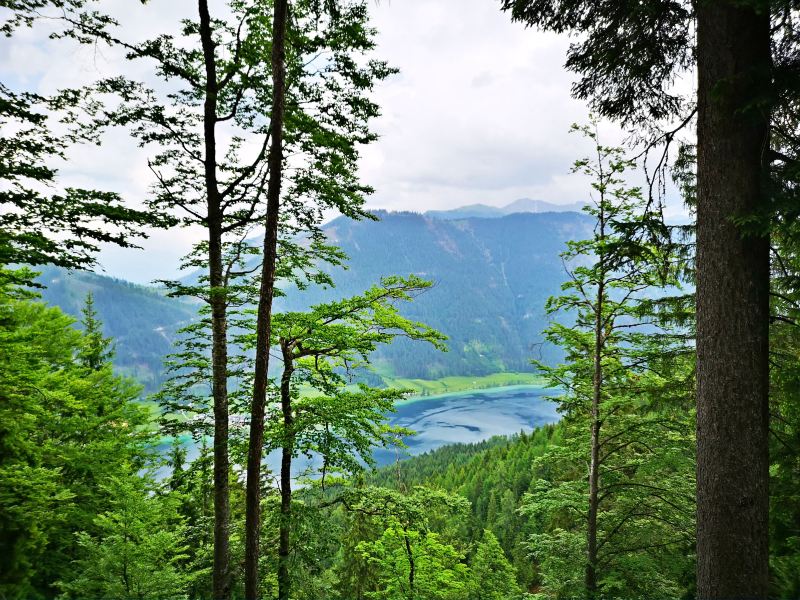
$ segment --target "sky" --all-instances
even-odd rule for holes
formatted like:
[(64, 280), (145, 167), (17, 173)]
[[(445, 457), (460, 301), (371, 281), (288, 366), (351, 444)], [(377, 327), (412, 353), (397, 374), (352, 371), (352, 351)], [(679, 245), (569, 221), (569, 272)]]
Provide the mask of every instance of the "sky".
[[(379, 30), (376, 56), (399, 68), (401, 72), (380, 85), (374, 96), (383, 114), (373, 125), (380, 139), (364, 149), (360, 169), (363, 180), (377, 189), (367, 204), (373, 208), (420, 211), (451, 208), (476, 203), (501, 206), (524, 197), (569, 204), (587, 198), (587, 180), (569, 173), (572, 162), (590, 152), (586, 142), (568, 131), (571, 123), (588, 121), (588, 106), (570, 97), (572, 75), (563, 69), (569, 38), (525, 28), (500, 11), (498, 0), (382, 0), (371, 4), (373, 25)], [(111, 50), (46, 41), (42, 29), (23, 32), (0, 45), (0, 71), (4, 81), (19, 87), (45, 92), (119, 70), (135, 76), (148, 77), (144, 66), (132, 67)], [(122, 130), (107, 135), (101, 148), (80, 146), (61, 169), (63, 183), (116, 190), (134, 205), (141, 203), (151, 182), (146, 150), (137, 147)], [(140, 283), (177, 276), (179, 259), (201, 232), (187, 230), (153, 233), (140, 250), (104, 248), (99, 258), (104, 273)], [(158, 22), (160, 31), (174, 29), (183, 11), (192, 12), (196, 4), (189, 0), (153, 0), (144, 8), (135, 0), (105, 0), (125, 26), (126, 35), (152, 35), (152, 23)], [(604, 143), (619, 144), (624, 134), (610, 123), (601, 126)]]

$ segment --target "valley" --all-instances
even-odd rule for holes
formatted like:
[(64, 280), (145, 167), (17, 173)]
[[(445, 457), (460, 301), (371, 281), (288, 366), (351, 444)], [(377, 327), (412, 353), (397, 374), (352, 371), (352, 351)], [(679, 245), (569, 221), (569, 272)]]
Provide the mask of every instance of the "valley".
[[(572, 212), (516, 213), (491, 217), (460, 217), (458, 209), (435, 218), (415, 213), (378, 212), (379, 221), (354, 221), (341, 217), (323, 226), (329, 241), (340, 246), (349, 258), (346, 267), (326, 267), (336, 284), (336, 288), (311, 287), (302, 291), (287, 286), (284, 297), (276, 299), (276, 310), (303, 310), (312, 305), (357, 294), (387, 276), (415, 274), (435, 283), (402, 310), (408, 319), (425, 322), (448, 336), (446, 353), (400, 339), (371, 356), (375, 370), (387, 383), (398, 382), (424, 394), (471, 389), (470, 378), (491, 377), (473, 387), (531, 382), (534, 375), (531, 359), (552, 360), (560, 356), (555, 348), (545, 343), (542, 334), (548, 321), (544, 306), (547, 298), (559, 291), (564, 271), (558, 255), (566, 241), (584, 236), (592, 224), (586, 215)], [(40, 278), (42, 299), (78, 318), (85, 295), (91, 291), (106, 335), (115, 339), (117, 369), (134, 377), (151, 393), (165, 380), (161, 363), (179, 337), (177, 331), (195, 320), (199, 304), (165, 296), (163, 289), (137, 285), (101, 275), (44, 267)]]

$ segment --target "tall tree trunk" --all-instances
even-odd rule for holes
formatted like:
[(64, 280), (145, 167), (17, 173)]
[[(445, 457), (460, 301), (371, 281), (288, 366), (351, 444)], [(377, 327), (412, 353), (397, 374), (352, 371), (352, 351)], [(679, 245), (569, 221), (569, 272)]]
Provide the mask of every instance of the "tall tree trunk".
[[(588, 598), (594, 598), (597, 593), (597, 521), (599, 506), (598, 494), (599, 486), (599, 472), (600, 432), (601, 428), (600, 407), (603, 386), (602, 357), (604, 342), (603, 316), (605, 293), (605, 272), (603, 266), (603, 257), (600, 256), (599, 279), (594, 310), (595, 321), (594, 330), (593, 371), (593, 386), (591, 399), (589, 489), (589, 502), (587, 524), (587, 559), (585, 575), (585, 585)], [(605, 225), (604, 199), (601, 194), (599, 221), (599, 231), (600, 239), (604, 239)]]
[(294, 449), (294, 421), (291, 402), (291, 380), (293, 369), (291, 349), (283, 351), (284, 363), (284, 368), (281, 380), (281, 405), (284, 427), (284, 440), (282, 446), (280, 481), (281, 504), (280, 512), (278, 561), (278, 600), (289, 600), (291, 587), (289, 568), (290, 540), (292, 515), (291, 510), (292, 496), (291, 479), (292, 457)]
[(212, 367), (214, 414), (214, 530), (213, 593), (215, 599), (226, 600), (230, 597), (229, 548), (229, 476), (228, 431), (227, 366), (227, 336), (226, 303), (223, 293), (219, 288), (221, 283), (222, 258), (219, 240), (211, 239), (209, 246), (210, 284), (217, 291), (212, 291)]
[(766, 233), (743, 229), (733, 219), (758, 213), (767, 203), (764, 185), (766, 176), (765, 159), (769, 142), (769, 111), (753, 102), (768, 93), (770, 72), (770, 32), (766, 1), (761, 12), (754, 10), (751, 3), (718, 0), (698, 3), (698, 184), (697, 229), (697, 594), (702, 599), (741, 598), (767, 598), (768, 589), (768, 344), (769, 241)]
[(600, 414), (600, 402), (602, 386), (602, 370), (601, 361), (602, 339), (603, 334), (601, 310), (603, 289), (601, 284), (598, 296), (598, 306), (595, 317), (595, 338), (593, 389), (591, 408), (591, 426), (589, 480), (589, 501), (587, 525), (587, 560), (585, 576), (585, 584), (588, 598), (595, 598), (597, 591), (597, 527), (598, 507), (599, 468), (600, 431), (601, 427)]
[(256, 327), (257, 331), (256, 354), (250, 424), (246, 489), (245, 600), (257, 600), (259, 596), (258, 581), (258, 570), (260, 527), (260, 481), (264, 427), (264, 417), (267, 391), (272, 308), (276, 268), (279, 215), (283, 157), (283, 138), (286, 84), (285, 79), (285, 43), (288, 12), (288, 0), (275, 0), (273, 16), (273, 43), (271, 57), (273, 84), (271, 122), (271, 143), (268, 161), (269, 177), (267, 196), (267, 213), (263, 252), (263, 259)]
[(227, 347), (227, 304), (223, 276), (222, 235), (223, 217), (217, 179), (216, 146), (215, 129), (217, 121), (217, 100), (218, 86), (214, 48), (207, 0), (199, 0), (200, 34), (203, 50), (206, 75), (204, 110), (204, 139), (205, 149), (204, 164), (207, 204), (209, 247), (209, 273), (212, 337), (212, 386), (214, 421), (214, 544), (212, 578), (213, 596), (215, 600), (226, 600), (230, 597), (229, 548), (229, 467), (228, 444)]

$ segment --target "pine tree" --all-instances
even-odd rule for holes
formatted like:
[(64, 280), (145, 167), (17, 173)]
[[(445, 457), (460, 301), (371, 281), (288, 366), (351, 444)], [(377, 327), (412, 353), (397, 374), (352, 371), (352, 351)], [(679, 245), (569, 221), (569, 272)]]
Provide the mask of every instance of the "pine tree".
[(0, 413), (0, 572), (0, 593), (10, 597), (53, 596), (57, 582), (73, 578), (75, 561), (84, 558), (86, 548), (77, 543), (76, 532), (97, 533), (96, 517), (110, 508), (114, 500), (112, 478), (128, 478), (133, 482), (149, 461), (148, 447), (152, 440), (147, 428), (148, 412), (138, 403), (139, 389), (132, 381), (114, 375), (108, 361), (88, 369), (80, 354), (95, 343), (73, 327), (73, 320), (57, 310), (31, 300), (30, 295), (7, 285), (0, 286)]
[(180, 597), (184, 595), (189, 578), (180, 565), (189, 549), (183, 543), (184, 526), (177, 516), (175, 499), (168, 496), (153, 495), (143, 479), (125, 476), (112, 478), (104, 484), (111, 499), (110, 507), (96, 516), (93, 534), (78, 532), (78, 545), (83, 550), (81, 558), (76, 562), (75, 575), (68, 580), (58, 582), (65, 598), (111, 598), (149, 600)]
[(506, 557), (497, 539), (491, 531), (485, 530), (482, 539), (478, 545), (470, 564), (470, 573), (469, 596), (470, 600), (508, 600), (519, 593), (519, 587), (516, 581), (516, 574), (515, 570)]
[(94, 307), (93, 295), (88, 292), (83, 306), (81, 324), (83, 328), (83, 345), (78, 354), (79, 362), (89, 369), (94, 371), (99, 370), (102, 366), (111, 362), (114, 352), (111, 339), (103, 336), (103, 326)]

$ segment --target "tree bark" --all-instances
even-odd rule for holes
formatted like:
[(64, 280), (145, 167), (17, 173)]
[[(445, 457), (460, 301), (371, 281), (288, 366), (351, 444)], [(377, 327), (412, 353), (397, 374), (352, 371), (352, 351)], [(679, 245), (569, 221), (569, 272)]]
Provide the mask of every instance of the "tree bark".
[(769, 114), (764, 106), (754, 106), (755, 97), (768, 93), (770, 72), (770, 33), (766, 2), (762, 14), (749, 3), (718, 0), (698, 3), (697, 31), (698, 84), (697, 315), (697, 596), (702, 599), (767, 598), (768, 589), (768, 396), (769, 234), (737, 225), (732, 219), (756, 214), (767, 205), (765, 159), (769, 144)]
[(267, 193), (267, 215), (256, 329), (257, 338), (247, 466), (245, 544), (245, 600), (257, 600), (259, 596), (258, 576), (259, 543), (261, 522), (260, 509), (260, 481), (264, 427), (264, 417), (267, 391), (272, 308), (276, 268), (280, 198), (282, 178), (284, 117), (286, 84), (285, 77), (285, 43), (288, 12), (288, 0), (275, 0), (273, 15), (273, 43), (271, 55), (273, 84), (271, 122), (271, 142), (268, 160), (269, 174)]
[(409, 573), (408, 577), (409, 593), (408, 600), (415, 600), (416, 595), (415, 592), (415, 577), (416, 569), (415, 560), (408, 533), (408, 529), (404, 525), (403, 529), (404, 533), (404, 540), (405, 548), (409, 564)]
[[(594, 327), (593, 382), (591, 405), (591, 416), (589, 484), (589, 503), (587, 523), (587, 561), (585, 575), (585, 585), (588, 599), (596, 597), (597, 591), (597, 521), (599, 506), (598, 494), (599, 486), (599, 471), (600, 433), (601, 429), (600, 406), (603, 385), (602, 356), (604, 345), (603, 313), (605, 294), (605, 274), (602, 255), (599, 268), (600, 278), (598, 284), (596, 302), (594, 309), (595, 322)], [(601, 194), (599, 221), (599, 230), (600, 240), (604, 239), (605, 227), (604, 199)]]
[(214, 46), (207, 0), (199, 0), (200, 31), (206, 75), (204, 109), (204, 141), (205, 147), (204, 166), (207, 202), (209, 245), (209, 272), (212, 342), (212, 386), (214, 421), (214, 543), (212, 577), (212, 592), (215, 600), (226, 600), (230, 599), (229, 504), (228, 408), (227, 383), (227, 302), (224, 287), (222, 245), (222, 210), (216, 171), (217, 166), (215, 129), (217, 121), (217, 100), (218, 86)]
[(292, 512), (291, 507), (292, 499), (291, 476), (292, 460), (294, 441), (294, 420), (291, 402), (291, 380), (293, 369), (291, 348), (283, 350), (284, 368), (281, 380), (281, 405), (284, 427), (284, 440), (282, 446), (280, 481), (281, 504), (280, 511), (278, 561), (278, 600), (290, 600), (291, 582), (289, 570), (290, 541)]

